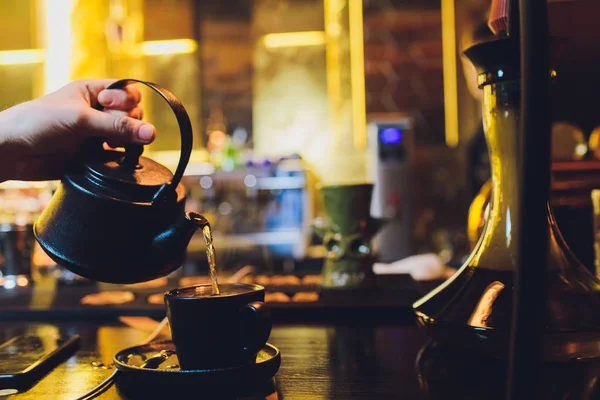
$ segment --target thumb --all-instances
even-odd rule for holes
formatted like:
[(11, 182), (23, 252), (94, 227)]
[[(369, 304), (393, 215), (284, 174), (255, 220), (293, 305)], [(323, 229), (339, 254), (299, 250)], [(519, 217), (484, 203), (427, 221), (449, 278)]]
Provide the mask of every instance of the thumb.
[(152, 142), (156, 135), (156, 129), (152, 124), (129, 117), (125, 116), (116, 116), (90, 108), (83, 120), (83, 127), (86, 131), (88, 136), (97, 136), (116, 143), (148, 144)]

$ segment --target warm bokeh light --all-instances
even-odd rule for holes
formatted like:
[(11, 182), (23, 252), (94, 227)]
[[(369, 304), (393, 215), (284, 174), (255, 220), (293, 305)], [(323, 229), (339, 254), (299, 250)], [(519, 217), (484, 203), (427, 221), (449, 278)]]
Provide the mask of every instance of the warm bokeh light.
[(320, 31), (306, 31), (302, 32), (273, 33), (263, 36), (263, 42), (266, 48), (284, 48), (291, 47), (314, 46), (324, 45), (326, 42), (326, 37), (324, 32)]
[(45, 57), (43, 52), (41, 50), (33, 49), (25, 49), (23, 50), (0, 51), (0, 65), (30, 64), (35, 63), (39, 63), (43, 62)]
[(227, 136), (224, 132), (219, 130), (215, 130), (210, 133), (209, 136), (207, 147), (210, 150), (219, 150), (223, 149), (226, 144)]
[(174, 40), (168, 40), (148, 41), (141, 43), (141, 52), (145, 55), (160, 55), (183, 54), (193, 53), (197, 48), (197, 42), (191, 39), (178, 39)]
[(28, 285), (29, 281), (29, 279), (25, 276), (18, 276), (16, 279), (16, 285), (20, 287), (24, 287)]
[(446, 144), (450, 147), (457, 147), (459, 140), (458, 100), (457, 73), (457, 51), (455, 37), (456, 33), (455, 28), (455, 12), (453, 0), (444, 0), (441, 2), (442, 14), (442, 40), (444, 75), (444, 94), (445, 116), (445, 136)]
[(350, 47), (351, 79), (352, 107), (352, 117), (354, 145), (356, 149), (364, 149), (366, 145), (366, 104), (364, 58), (363, 16), (362, 0), (350, 0), (348, 3)]
[(73, 6), (73, 0), (45, 0), (41, 2), (42, 6), (43, 23), (42, 36), (46, 41), (45, 45), (46, 49), (46, 56), (44, 65), (45, 69), (45, 84), (44, 93), (48, 93), (59, 89), (70, 81), (72, 51), (71, 53), (72, 42), (71, 13)]

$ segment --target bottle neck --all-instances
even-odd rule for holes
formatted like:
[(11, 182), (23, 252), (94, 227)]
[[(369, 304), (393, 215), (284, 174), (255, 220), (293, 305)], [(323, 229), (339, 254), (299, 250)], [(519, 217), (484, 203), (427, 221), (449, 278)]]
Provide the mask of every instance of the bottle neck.
[(482, 112), (484, 129), (489, 152), (492, 180), (492, 188), (489, 212), (485, 228), (476, 250), (472, 256), (471, 264), (489, 269), (506, 270), (514, 270), (516, 256), (519, 208), (518, 159), (519, 151), (519, 83), (514, 81), (483, 86)]
[[(520, 201), (519, 172), (520, 142), (519, 106), (520, 102), (520, 86), (518, 80), (486, 85), (483, 88), (482, 112), (484, 129), (490, 157), (492, 188), (486, 225), (476, 248), (468, 261), (469, 265), (494, 270), (515, 271), (516, 265), (520, 212), (519, 208)], [(579, 263), (564, 241), (548, 206), (548, 222), (550, 226), (548, 269), (563, 269), (574, 263)]]

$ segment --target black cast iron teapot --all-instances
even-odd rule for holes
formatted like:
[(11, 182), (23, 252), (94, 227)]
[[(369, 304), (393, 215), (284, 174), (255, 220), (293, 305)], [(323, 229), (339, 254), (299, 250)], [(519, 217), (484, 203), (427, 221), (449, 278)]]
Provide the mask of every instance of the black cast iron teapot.
[(80, 153), (66, 173), (48, 205), (34, 224), (34, 234), (41, 247), (55, 262), (86, 278), (111, 283), (132, 283), (141, 282), (164, 276), (181, 266), (185, 258), (187, 246), (195, 231), (209, 223), (200, 214), (184, 211), (186, 192), (180, 181), (190, 158), (192, 147), (192, 130), (190, 120), (183, 106), (170, 92), (151, 83), (130, 79), (116, 81), (108, 88), (120, 88), (133, 83), (141, 83), (151, 88), (167, 101), (177, 118), (181, 137), (181, 152), (180, 159), (174, 174), (161, 164), (142, 156), (143, 146), (139, 145), (126, 146), (125, 151), (105, 150), (101, 139), (87, 140)]

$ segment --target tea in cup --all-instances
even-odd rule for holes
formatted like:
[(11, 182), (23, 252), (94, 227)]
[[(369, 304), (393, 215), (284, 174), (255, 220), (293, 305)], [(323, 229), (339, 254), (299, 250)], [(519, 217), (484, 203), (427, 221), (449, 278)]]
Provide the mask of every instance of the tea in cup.
[(175, 289), (165, 293), (165, 303), (172, 336), (181, 369), (188, 370), (211, 369), (237, 366), (252, 362), (268, 340), (272, 326), (270, 310), (264, 302), (265, 290), (262, 286), (254, 284), (233, 283), (235, 284), (219, 284), (220, 294), (214, 295), (210, 284)]

